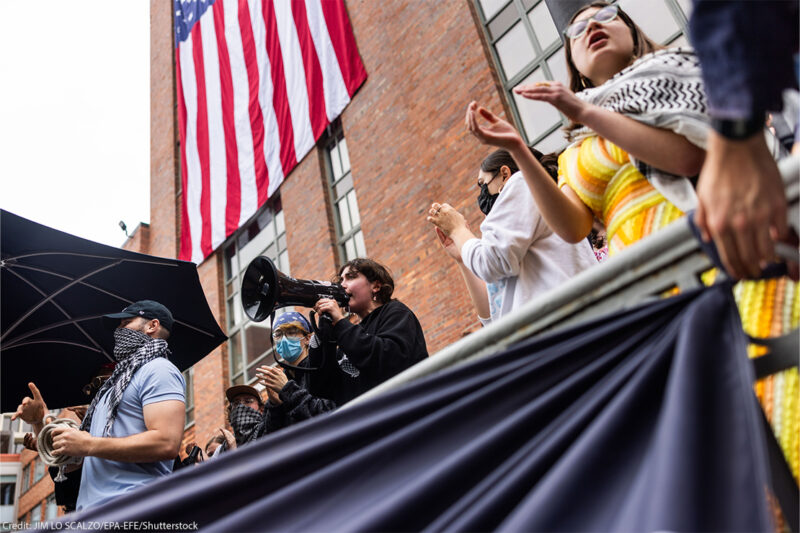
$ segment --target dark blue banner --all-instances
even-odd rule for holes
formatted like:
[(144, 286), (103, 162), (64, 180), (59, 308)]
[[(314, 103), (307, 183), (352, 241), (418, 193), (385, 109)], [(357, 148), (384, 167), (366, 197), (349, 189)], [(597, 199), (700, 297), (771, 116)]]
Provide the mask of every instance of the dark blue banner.
[(292, 427), (195, 468), (189, 468), (120, 499), (66, 519), (89, 521), (197, 522), (201, 528), (219, 531), (764, 531), (773, 529), (766, 501), (769, 478), (763, 426), (752, 391), (752, 371), (745, 351), (746, 344), (729, 288), (716, 287), (671, 298), (522, 343), (498, 355), (440, 373), (364, 403)]

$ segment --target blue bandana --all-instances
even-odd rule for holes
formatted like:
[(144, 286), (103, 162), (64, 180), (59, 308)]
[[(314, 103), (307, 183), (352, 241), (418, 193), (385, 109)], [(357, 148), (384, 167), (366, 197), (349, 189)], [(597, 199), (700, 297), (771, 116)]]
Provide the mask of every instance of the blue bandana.
[(298, 322), (307, 333), (311, 331), (310, 325), (308, 321), (301, 313), (292, 311), (293, 312), (286, 312), (278, 316), (275, 320), (272, 326), (273, 331), (280, 326), (292, 322)]

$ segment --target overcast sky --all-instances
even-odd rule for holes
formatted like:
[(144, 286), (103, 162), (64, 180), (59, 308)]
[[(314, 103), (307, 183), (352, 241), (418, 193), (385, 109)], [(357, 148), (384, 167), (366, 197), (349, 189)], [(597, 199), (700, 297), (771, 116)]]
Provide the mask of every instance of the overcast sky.
[(127, 2), (102, 0), (0, 0), (0, 193), (0, 208), (75, 235), (119, 247), (126, 239), (118, 224), (123, 219), (130, 233), (139, 222), (149, 222), (149, 1), (141, 0)]

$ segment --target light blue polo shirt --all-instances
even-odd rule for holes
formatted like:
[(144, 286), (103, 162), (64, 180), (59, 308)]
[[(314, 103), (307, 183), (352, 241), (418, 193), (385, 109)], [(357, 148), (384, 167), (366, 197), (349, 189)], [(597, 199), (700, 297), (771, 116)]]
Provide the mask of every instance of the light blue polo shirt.
[[(137, 370), (123, 394), (116, 417), (111, 429), (111, 437), (125, 437), (147, 431), (143, 415), (143, 406), (150, 404), (170, 400), (185, 401), (185, 382), (183, 376), (175, 366), (165, 358), (159, 357), (145, 364)], [(96, 506), (147, 483), (172, 472), (173, 460), (145, 463), (120, 462), (92, 457), (84, 457), (81, 480), (76, 510)], [(108, 416), (108, 393), (105, 393), (97, 405), (92, 420), (90, 431), (92, 436), (102, 436)]]

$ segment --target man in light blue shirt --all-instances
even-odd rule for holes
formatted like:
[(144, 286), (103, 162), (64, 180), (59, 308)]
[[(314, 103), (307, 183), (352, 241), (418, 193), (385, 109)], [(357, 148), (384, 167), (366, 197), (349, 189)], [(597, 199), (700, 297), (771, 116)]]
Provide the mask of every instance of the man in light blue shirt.
[(129, 305), (123, 312), (105, 316), (107, 325), (114, 329), (115, 344), (114, 355), (117, 361), (114, 371), (98, 392), (88, 409), (80, 429), (63, 427), (52, 430), (53, 454), (84, 458), (80, 488), (77, 503), (77, 510), (101, 504), (171, 472), (174, 458), (178, 455), (184, 427), (185, 405), (185, 382), (180, 372), (167, 358), (170, 354), (166, 341), (174, 323), (171, 313), (162, 305), (149, 299)]
[[(102, 503), (172, 471), (174, 459), (178, 454), (184, 423), (184, 395), (185, 385), (183, 377), (176, 367), (165, 358), (161, 357), (153, 360), (144, 365), (135, 373), (123, 395), (109, 437), (121, 444), (123, 440), (130, 439), (128, 451), (120, 447), (119, 454), (106, 454), (105, 459), (98, 456), (86, 456), (83, 462), (82, 476), (76, 510)], [(175, 446), (166, 446), (163, 455), (153, 450), (152, 454), (145, 451), (144, 437), (153, 441), (151, 445), (157, 444), (156, 440), (161, 440), (156, 427), (148, 427), (148, 416), (166, 409), (170, 412), (169, 405), (161, 404), (175, 404), (174, 412), (181, 414), (174, 417), (173, 425), (180, 435)], [(101, 436), (108, 416), (108, 393), (98, 403), (89, 431), (92, 436)], [(135, 453), (140, 460), (129, 462), (125, 458), (132, 458)], [(131, 436), (141, 438), (135, 444)], [(141, 449), (134, 453), (134, 446)]]

